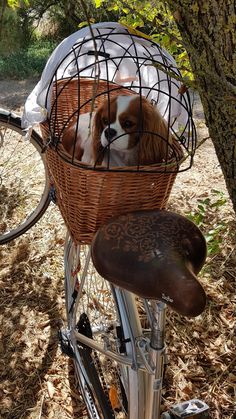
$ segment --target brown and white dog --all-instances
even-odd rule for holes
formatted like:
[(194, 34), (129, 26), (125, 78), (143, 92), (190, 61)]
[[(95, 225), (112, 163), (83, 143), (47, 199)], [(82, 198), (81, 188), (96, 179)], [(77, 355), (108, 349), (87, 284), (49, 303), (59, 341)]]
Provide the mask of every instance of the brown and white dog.
[(79, 123), (73, 120), (66, 129), (62, 137), (62, 144), (66, 151), (78, 160), (86, 163), (93, 164), (97, 163), (107, 166), (121, 166), (148, 165), (165, 161), (168, 158), (169, 148), (173, 141), (173, 137), (170, 133), (166, 122), (162, 117), (157, 109), (146, 99), (137, 95), (121, 95), (109, 99), (109, 105), (107, 99), (90, 118), (90, 114), (84, 114), (80, 115)]

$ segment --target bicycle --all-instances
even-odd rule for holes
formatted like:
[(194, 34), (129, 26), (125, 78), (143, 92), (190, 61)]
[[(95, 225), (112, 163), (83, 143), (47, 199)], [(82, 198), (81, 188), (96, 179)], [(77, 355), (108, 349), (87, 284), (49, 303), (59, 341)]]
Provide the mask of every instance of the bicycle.
[[(68, 326), (62, 329), (59, 334), (62, 351), (74, 359), (75, 371), (78, 381), (90, 418), (137, 418), (141, 419), (160, 418), (165, 419), (183, 417), (192, 417), (207, 418), (209, 409), (203, 401), (195, 400), (174, 406), (172, 410), (161, 414), (161, 392), (166, 359), (166, 353), (164, 343), (164, 329), (166, 305), (171, 305), (171, 298), (163, 293), (161, 301), (143, 297), (142, 292), (138, 299), (135, 295), (141, 293), (134, 287), (127, 291), (127, 283), (122, 282), (121, 276), (127, 269), (127, 252), (120, 250), (126, 256), (117, 277), (112, 278), (113, 282), (106, 281), (117, 267), (114, 257), (109, 267), (110, 272), (105, 271), (104, 261), (110, 258), (114, 247), (104, 245), (104, 238), (98, 247), (98, 243), (104, 233), (104, 229), (111, 229), (113, 238), (117, 241), (116, 230), (119, 217), (99, 229), (91, 245), (92, 253), (89, 246), (75, 246), (68, 234), (65, 247), (65, 291)], [(16, 200), (15, 191), (18, 187), (17, 197), (26, 193), (31, 196), (30, 188), (34, 187), (37, 192), (38, 179), (42, 187), (37, 195), (33, 210), (28, 217), (22, 216), (21, 221), (14, 225), (14, 212), (5, 211), (5, 215), (13, 215), (8, 224), (2, 223), (1, 227), (0, 244), (6, 243), (24, 233), (39, 220), (48, 207), (50, 200), (50, 184), (44, 157), (42, 140), (36, 131), (32, 131), (30, 141), (27, 145), (27, 158), (20, 117), (10, 112), (0, 109), (0, 146), (4, 153), (1, 154), (1, 176), (2, 204), (11, 192)], [(34, 169), (38, 170), (36, 166), (40, 162), (40, 178), (36, 175), (36, 185), (28, 179), (28, 168), (22, 172), (25, 176), (24, 181), (20, 178), (14, 185), (12, 171), (19, 172), (19, 163), (22, 170), (22, 154)], [(205, 256), (205, 243), (200, 231), (196, 230), (201, 242), (202, 255), (194, 267), (197, 273), (203, 263)], [(168, 235), (166, 253), (169, 253), (174, 237), (170, 238), (168, 223), (164, 235)], [(150, 218), (150, 211), (145, 210), (141, 215), (146, 218), (146, 223)], [(125, 215), (121, 217), (123, 225), (130, 215)], [(192, 226), (191, 222), (184, 219), (186, 226)], [(99, 255), (106, 248), (106, 257)], [(80, 260), (85, 266), (80, 270)], [(135, 227), (135, 234), (142, 229)], [(145, 239), (148, 243), (150, 238), (146, 234)], [(6, 175), (11, 171), (11, 179)], [(162, 210), (162, 214), (172, 214)], [(155, 211), (155, 218), (160, 211)], [(29, 209), (25, 206), (26, 215)], [(158, 259), (158, 251), (154, 256)], [(86, 250), (86, 256), (81, 255)], [(138, 212), (132, 216), (137, 217)], [(118, 280), (117, 285), (112, 284)], [(98, 276), (98, 271), (103, 276)]]
[(166, 351), (164, 337), (166, 306), (171, 306), (175, 310), (185, 316), (196, 316), (204, 310), (205, 302), (205, 294), (196, 277), (204, 262), (206, 255), (206, 243), (199, 229), (188, 219), (165, 210), (145, 211), (126, 214), (112, 219), (98, 230), (90, 247), (85, 245), (86, 255), (83, 246), (75, 246), (68, 235), (65, 247), (65, 293), (68, 325), (59, 332), (62, 351), (73, 358), (78, 381), (90, 418), (168, 419), (177, 418), (209, 418), (209, 407), (203, 402), (196, 399), (173, 406), (169, 411), (161, 413), (161, 396), (166, 359)]
[[(179, 80), (180, 74), (172, 57), (157, 44), (117, 23), (100, 23), (81, 29), (82, 33), (73, 34), (56, 49), (41, 80), (37, 86), (34, 97), (39, 99), (31, 109), (31, 120), (41, 121), (42, 134), (47, 148), (47, 163), (57, 189), (57, 202), (73, 240), (68, 235), (65, 248), (65, 296), (68, 325), (60, 330), (59, 336), (63, 352), (73, 358), (78, 381), (90, 418), (167, 419), (181, 417), (207, 418), (209, 407), (199, 400), (195, 400), (174, 406), (167, 412), (161, 412), (161, 393), (166, 360), (164, 338), (166, 304), (185, 316), (195, 316), (203, 311), (205, 303), (205, 294), (196, 277), (205, 260), (206, 244), (199, 230), (189, 220), (165, 211), (152, 208), (165, 208), (176, 174), (191, 167), (196, 144), (196, 133), (192, 117), (191, 101), (188, 93), (183, 93)], [(92, 167), (86, 167), (66, 154), (61, 145), (62, 134), (72, 117), (91, 111), (107, 97), (129, 93), (147, 96), (154, 106), (159, 104), (161, 113), (166, 116), (171, 134), (176, 134), (174, 145), (162, 163), (154, 167), (137, 165), (134, 171), (129, 167), (115, 171)], [(48, 118), (42, 119), (42, 108), (49, 111)], [(130, 212), (131, 209), (145, 208), (145, 212)], [(75, 243), (91, 243), (91, 248), (87, 245), (75, 245)], [(82, 206), (79, 193), (83, 189)], [(126, 213), (109, 220), (115, 214)], [(106, 220), (100, 217), (105, 214)]]
[(1, 221), (0, 226), (0, 244), (4, 244), (18, 237), (32, 227), (42, 216), (46, 210), (50, 202), (50, 184), (43, 152), (43, 143), (39, 134), (33, 129), (28, 141), (24, 139), (24, 132), (21, 127), (21, 118), (14, 113), (0, 108), (0, 214)]

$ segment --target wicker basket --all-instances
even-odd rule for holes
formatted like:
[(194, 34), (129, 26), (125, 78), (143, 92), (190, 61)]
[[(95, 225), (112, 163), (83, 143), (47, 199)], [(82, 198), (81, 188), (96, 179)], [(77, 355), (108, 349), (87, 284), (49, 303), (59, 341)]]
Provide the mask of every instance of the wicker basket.
[[(89, 244), (98, 228), (113, 216), (141, 209), (161, 209), (165, 207), (178, 170), (168, 174), (164, 166), (159, 165), (157, 173), (156, 169), (157, 165), (148, 166), (142, 171), (128, 167), (128, 171), (118, 170), (112, 171), (94, 169), (80, 162), (76, 165), (69, 162), (65, 155), (60, 154), (60, 147), (54, 146), (47, 148), (46, 155), (48, 167), (56, 190), (58, 205), (64, 220), (73, 240), (76, 244), (81, 243)], [(59, 138), (63, 127), (67, 124), (70, 116), (78, 111), (82, 113), (90, 111), (95, 87), (96, 87), (95, 107), (104, 101), (104, 92), (109, 91), (110, 96), (121, 94), (132, 94), (132, 91), (113, 84), (101, 81), (95, 86), (93, 80), (81, 79), (78, 86), (78, 80), (67, 80), (63, 79), (53, 86), (51, 116), (50, 121), (40, 125), (45, 141), (53, 130), (55, 136)]]

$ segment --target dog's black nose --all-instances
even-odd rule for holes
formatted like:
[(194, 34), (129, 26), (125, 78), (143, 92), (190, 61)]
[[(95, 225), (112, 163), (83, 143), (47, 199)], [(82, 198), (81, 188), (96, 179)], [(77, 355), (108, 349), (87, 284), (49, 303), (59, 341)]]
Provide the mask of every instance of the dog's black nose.
[(117, 135), (117, 131), (115, 129), (111, 128), (108, 127), (104, 132), (106, 138), (109, 142)]

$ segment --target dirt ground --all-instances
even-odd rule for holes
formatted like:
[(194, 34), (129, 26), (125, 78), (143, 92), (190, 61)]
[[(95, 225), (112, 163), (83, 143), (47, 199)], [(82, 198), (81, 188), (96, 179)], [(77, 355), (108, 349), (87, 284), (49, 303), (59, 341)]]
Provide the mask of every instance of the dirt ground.
[[(1, 285), (0, 302), (1, 330), (2, 338), (0, 344), (0, 417), (4, 419), (44, 419), (48, 418), (63, 419), (87, 417), (81, 397), (76, 389), (70, 361), (59, 351), (57, 334), (58, 326), (65, 317), (64, 309), (63, 278), (63, 249), (65, 229), (57, 207), (52, 203), (43, 218), (28, 233), (11, 243), (0, 248), (0, 281)], [(191, 215), (195, 221), (200, 211), (204, 219), (202, 227), (207, 238), (210, 251), (206, 265), (201, 274), (201, 281), (207, 294), (208, 300), (206, 311), (195, 319), (186, 319), (171, 312), (167, 316), (167, 342), (169, 349), (170, 364), (167, 371), (168, 386), (164, 391), (164, 398), (167, 408), (172, 402), (200, 397), (210, 405), (212, 419), (236, 419), (236, 347), (235, 328), (236, 324), (235, 273), (236, 262), (235, 249), (235, 218), (212, 143), (210, 138), (197, 150), (193, 167), (188, 171), (178, 175), (169, 202), (169, 208), (179, 213)], [(0, 81), (0, 107), (20, 112), (25, 99), (36, 83), (36, 80), (14, 81)], [(208, 134), (200, 101), (196, 99), (194, 115), (199, 139), (206, 138)]]

